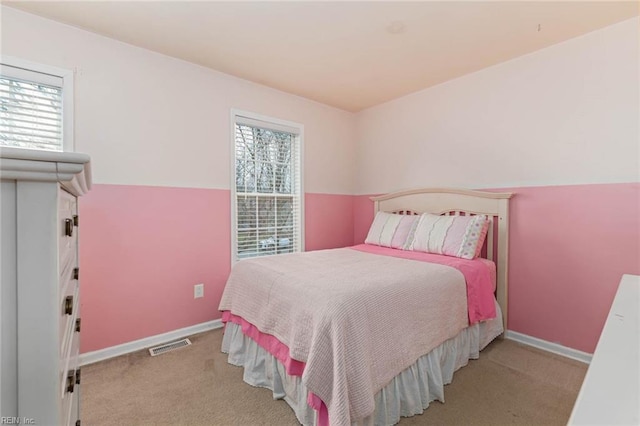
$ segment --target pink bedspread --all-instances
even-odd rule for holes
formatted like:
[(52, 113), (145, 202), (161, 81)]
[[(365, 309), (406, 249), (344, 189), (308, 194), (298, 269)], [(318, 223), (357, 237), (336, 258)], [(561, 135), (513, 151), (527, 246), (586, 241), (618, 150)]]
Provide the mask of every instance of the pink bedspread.
[(412, 251), (401, 250), (368, 244), (361, 244), (349, 248), (363, 252), (426, 262), (435, 263), (452, 267), (460, 271), (464, 275), (467, 286), (467, 298), (469, 321), (469, 325), (485, 320), (496, 318), (496, 313), (494, 301), (495, 281), (495, 264), (485, 259), (477, 259), (471, 260), (436, 254)]
[[(495, 316), (490, 269), (482, 262), (361, 245), (350, 249), (339, 249), (242, 261), (242, 273), (235, 267), (219, 307), (247, 320), (242, 329), (251, 337), (252, 332), (272, 335), (273, 341), (262, 346), (287, 365), (287, 370), (298, 369), (292, 374), (300, 374), (303, 368), (303, 382), (326, 402), (333, 423), (342, 424), (367, 415), (373, 410), (373, 394), (420, 355), (464, 327), (466, 308), (460, 303), (460, 316), (444, 315), (439, 310), (446, 308), (452, 313), (457, 299), (441, 299), (456, 286), (464, 295), (465, 281), (478, 289), (466, 291), (472, 295), (468, 316), (473, 322)], [(406, 348), (387, 353), (378, 340), (388, 342), (398, 335), (383, 324), (388, 324), (387, 304), (389, 291), (397, 298), (402, 295), (404, 309), (391, 309), (395, 316), (402, 317), (397, 326), (411, 335), (404, 343)], [(416, 272), (418, 267), (433, 270), (443, 266), (453, 267), (438, 270), (436, 275), (429, 275), (432, 281), (428, 287)], [(331, 300), (353, 301), (350, 305), (325, 303), (328, 287), (335, 289)], [(374, 296), (377, 304), (363, 316), (361, 300), (366, 297), (371, 301)], [(482, 302), (481, 289), (489, 289), (490, 309)], [(398, 264), (390, 263), (392, 257), (423, 261)], [(279, 306), (295, 312), (292, 317), (277, 315)], [(377, 255), (372, 258), (355, 256), (355, 251)], [(458, 273), (461, 287), (448, 280), (454, 278)], [(399, 288), (392, 279), (401, 277), (403, 285)], [(423, 301), (435, 301), (426, 311)], [(316, 269), (317, 262), (324, 263), (326, 269)], [(323, 306), (323, 311), (314, 313), (318, 303)], [(223, 320), (233, 320), (229, 313), (224, 313)], [(342, 271), (342, 278), (336, 280), (336, 271)], [(289, 362), (300, 359), (305, 366)], [(337, 321), (338, 317), (346, 317), (348, 322)], [(326, 372), (333, 369), (335, 374), (327, 376)], [(358, 345), (346, 345), (358, 340)], [(336, 364), (336, 353), (341, 362)], [(361, 318), (370, 318), (363, 324)], [(443, 322), (438, 318), (451, 318)], [(315, 324), (314, 317), (322, 322)], [(408, 309), (414, 303), (416, 309)], [(399, 362), (403, 365), (391, 366)]]

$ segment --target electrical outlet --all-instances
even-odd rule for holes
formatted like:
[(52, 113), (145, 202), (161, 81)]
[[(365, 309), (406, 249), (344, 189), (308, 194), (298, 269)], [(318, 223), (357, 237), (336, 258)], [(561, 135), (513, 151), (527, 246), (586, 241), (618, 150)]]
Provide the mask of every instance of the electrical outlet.
[(204, 284), (200, 283), (201, 284), (196, 284), (194, 287), (194, 299), (196, 298), (200, 298), (204, 297)]

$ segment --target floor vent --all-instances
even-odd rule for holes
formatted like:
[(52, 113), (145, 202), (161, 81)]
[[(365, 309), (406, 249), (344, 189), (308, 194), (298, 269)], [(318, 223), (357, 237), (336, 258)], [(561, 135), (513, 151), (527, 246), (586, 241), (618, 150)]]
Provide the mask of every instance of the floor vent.
[(191, 345), (190, 339), (186, 338), (181, 340), (164, 344), (159, 346), (155, 347), (149, 349), (151, 356), (155, 356), (181, 348), (187, 346)]

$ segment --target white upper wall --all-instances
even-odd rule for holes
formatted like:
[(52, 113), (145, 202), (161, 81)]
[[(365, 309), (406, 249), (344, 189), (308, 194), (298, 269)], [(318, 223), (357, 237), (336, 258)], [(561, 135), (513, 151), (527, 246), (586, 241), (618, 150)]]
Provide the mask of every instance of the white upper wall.
[(639, 103), (639, 19), (632, 19), (536, 52), (363, 111), (357, 115), (356, 194), (369, 194), (422, 186), (445, 186), (475, 188), (625, 182), (639, 181)]
[(182, 61), (36, 16), (1, 6), (1, 50), (3, 54), (46, 65), (75, 70), (75, 150), (92, 155), (92, 170), (95, 183), (188, 187), (228, 189), (230, 184), (230, 109), (235, 108), (303, 124), (305, 128), (304, 151), (305, 192), (352, 194), (354, 178), (355, 119), (353, 114)]
[(308, 193), (368, 194), (421, 186), (447, 186), (475, 188), (639, 181), (639, 79), (639, 19), (632, 19), (364, 111), (356, 115), (75, 28), (2, 6), (2, 53), (38, 63), (75, 70), (75, 150), (92, 155), (94, 182), (100, 183), (197, 187), (228, 189), (230, 185), (230, 108), (235, 108), (304, 124), (305, 128), (305, 188)]

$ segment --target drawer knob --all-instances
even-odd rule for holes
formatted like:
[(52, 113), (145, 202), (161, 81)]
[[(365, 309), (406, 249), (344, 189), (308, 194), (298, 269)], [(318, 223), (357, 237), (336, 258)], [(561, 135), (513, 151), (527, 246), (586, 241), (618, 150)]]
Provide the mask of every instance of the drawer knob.
[(68, 218), (66, 219), (65, 220), (65, 236), (71, 237), (73, 234), (73, 220)]
[(72, 315), (73, 311), (73, 296), (67, 296), (65, 299), (64, 310), (66, 315)]
[(79, 226), (79, 222), (78, 215), (73, 215), (73, 223), (75, 227)]
[(75, 322), (75, 332), (80, 332), (81, 330), (81, 318), (77, 318)]
[(75, 372), (73, 371), (69, 371), (67, 376), (66, 387), (66, 392), (70, 393), (74, 393), (75, 379)]
[(76, 385), (80, 385), (81, 381), (81, 370), (80, 368), (76, 370), (75, 377), (75, 383)]

